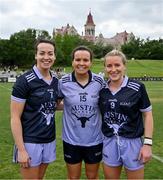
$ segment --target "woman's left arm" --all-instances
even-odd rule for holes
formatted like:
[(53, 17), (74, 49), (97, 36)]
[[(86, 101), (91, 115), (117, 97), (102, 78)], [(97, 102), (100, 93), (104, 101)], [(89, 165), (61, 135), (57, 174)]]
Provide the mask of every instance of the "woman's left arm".
[(143, 112), (144, 124), (144, 143), (140, 151), (139, 156), (139, 160), (140, 160), (144, 163), (148, 162), (152, 157), (152, 144), (153, 128), (153, 118), (152, 111), (147, 111), (149, 112)]

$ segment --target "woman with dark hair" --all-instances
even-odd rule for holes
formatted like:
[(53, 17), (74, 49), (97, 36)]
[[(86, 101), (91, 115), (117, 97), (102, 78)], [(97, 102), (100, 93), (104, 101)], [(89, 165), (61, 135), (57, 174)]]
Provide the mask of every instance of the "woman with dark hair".
[(56, 158), (56, 149), (55, 120), (55, 111), (57, 103), (58, 93), (58, 80), (53, 74), (50, 70), (56, 59), (55, 54), (56, 50), (55, 45), (52, 41), (48, 40), (41, 39), (36, 42), (35, 49), (35, 55), (36, 63), (31, 70), (25, 73), (19, 77), (13, 87), (11, 99), (11, 127), (13, 135), (15, 141), (14, 162), (18, 162), (20, 165), (20, 171), (23, 179), (43, 179), (46, 169), (49, 163), (53, 162)]
[(80, 179), (81, 174), (82, 160), (85, 164), (86, 177), (89, 179), (98, 179), (98, 171), (100, 162), (102, 158), (102, 145), (101, 118), (100, 111), (98, 106), (99, 92), (103, 85), (103, 80), (100, 76), (93, 73), (90, 70), (92, 63), (93, 56), (91, 50), (83, 46), (81, 46), (74, 49), (72, 53), (72, 62), (73, 72), (62, 77), (59, 83), (61, 92), (61, 96), (64, 100), (63, 123), (62, 137), (63, 141), (64, 159), (67, 165), (68, 179)]

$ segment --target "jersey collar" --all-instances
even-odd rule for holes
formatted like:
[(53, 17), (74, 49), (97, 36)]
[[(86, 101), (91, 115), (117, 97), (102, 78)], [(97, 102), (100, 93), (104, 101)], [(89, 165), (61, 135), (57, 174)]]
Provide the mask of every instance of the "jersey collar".
[(92, 74), (90, 70), (88, 71), (89, 77), (88, 83), (84, 86), (83, 86), (79, 83), (78, 82), (75, 76), (75, 71), (72, 72), (72, 81), (77, 83), (77, 84), (83, 88), (85, 88), (92, 80)]
[[(44, 79), (43, 75), (42, 75), (36, 65), (34, 65), (33, 68), (33, 70), (38, 77), (40, 79)], [(51, 71), (49, 71), (52, 78), (53, 77), (54, 77)]]
[[(34, 74), (35, 73), (38, 77), (38, 78), (43, 80), (44, 81), (48, 84), (50, 85), (52, 81), (52, 78), (50, 81), (44, 80), (44, 78), (42, 74), (41, 74), (39, 70), (36, 66), (35, 64), (33, 67)], [(51, 71), (50, 73), (50, 74), (53, 79), (52, 73), (51, 75)]]
[(35, 73), (38, 77), (39, 79), (43, 79), (43, 77), (39, 70), (36, 66), (35, 64), (33, 67), (33, 69)]
[[(92, 72), (90, 70), (88, 71), (89, 77), (88, 83), (90, 83), (92, 79)], [(72, 74), (72, 81), (77, 82), (75, 75), (75, 71), (73, 71)]]
[(121, 85), (121, 88), (127, 86), (128, 79), (127, 75), (125, 75), (123, 81)]
[[(128, 79), (127, 75), (125, 75), (122, 83), (120, 87), (121, 88), (127, 86)], [(108, 85), (110, 82), (110, 78), (107, 82)]]
[[(110, 92), (114, 95), (118, 92), (124, 87), (127, 86), (128, 79), (129, 78), (125, 75), (122, 83), (120, 87), (118, 87), (120, 88), (116, 90), (118, 91), (112, 92)], [(110, 82), (110, 80), (109, 79), (107, 84), (106, 87), (107, 88), (110, 90), (108, 85)]]

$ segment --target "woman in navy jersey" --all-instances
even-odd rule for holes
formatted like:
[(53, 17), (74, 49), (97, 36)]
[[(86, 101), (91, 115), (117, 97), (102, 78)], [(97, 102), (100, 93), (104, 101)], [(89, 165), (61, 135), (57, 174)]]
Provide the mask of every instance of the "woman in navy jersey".
[(93, 73), (90, 70), (92, 63), (92, 54), (91, 50), (84, 46), (80, 46), (73, 50), (72, 55), (72, 60), (73, 72), (62, 77), (59, 83), (61, 91), (61, 96), (64, 100), (63, 123), (62, 137), (63, 141), (64, 159), (67, 165), (68, 179), (80, 179), (81, 174), (82, 162), (83, 160), (85, 163), (85, 167), (86, 177), (89, 179), (98, 179), (98, 174), (99, 164), (102, 158), (102, 145), (101, 118), (100, 111), (98, 106), (99, 92), (103, 85), (103, 80), (100, 76)]
[(54, 63), (55, 59), (55, 45), (51, 40), (38, 40), (35, 46), (35, 53), (36, 65), (29, 71), (20, 76), (17, 80), (13, 87), (11, 99), (11, 127), (13, 135), (15, 141), (15, 145), (13, 161), (20, 163), (20, 171), (23, 179), (43, 179), (46, 169), (49, 163), (53, 162), (56, 158), (55, 123), (54, 119), (55, 115), (55, 108), (57, 103), (58, 91), (58, 80), (53, 74), (50, 69)]
[[(100, 92), (100, 98), (99, 102), (102, 115), (102, 130), (104, 135), (103, 148), (103, 164), (104, 174), (106, 179), (119, 179), (120, 177), (122, 166), (124, 166), (126, 174), (128, 179), (143, 179), (144, 175), (144, 164), (150, 160), (152, 156), (152, 144), (153, 122), (152, 109), (151, 104), (146, 91), (144, 84), (140, 82), (133, 80), (129, 78), (125, 75), (126, 65), (126, 59), (125, 55), (121, 52), (117, 50), (114, 50), (106, 54), (104, 61), (105, 70), (109, 77), (109, 79), (106, 85)], [(141, 140), (142, 136), (144, 136), (144, 141)]]

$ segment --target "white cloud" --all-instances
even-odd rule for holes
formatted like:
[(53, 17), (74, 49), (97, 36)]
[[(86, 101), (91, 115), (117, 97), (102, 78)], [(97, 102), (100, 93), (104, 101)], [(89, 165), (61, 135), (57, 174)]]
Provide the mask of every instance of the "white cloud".
[(75, 26), (80, 34), (84, 29), (84, 25), (90, 8), (93, 15), (94, 21), (96, 25), (96, 36), (100, 33), (104, 34), (105, 37), (112, 37), (117, 33), (125, 30), (128, 32), (133, 32), (137, 36), (141, 38), (156, 38), (163, 37), (163, 0), (22, 0), (0, 0), (0, 38), (9, 38), (11, 34), (12, 34), (21, 30), (29, 28), (42, 29), (52, 32), (53, 28), (59, 28), (66, 25), (68, 23)]

